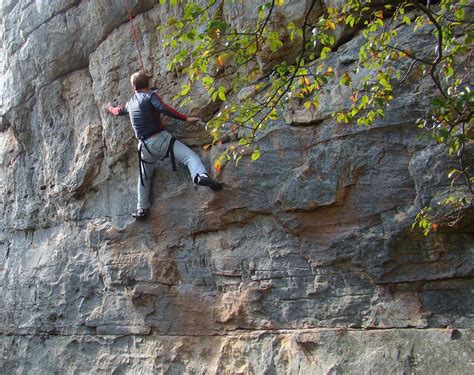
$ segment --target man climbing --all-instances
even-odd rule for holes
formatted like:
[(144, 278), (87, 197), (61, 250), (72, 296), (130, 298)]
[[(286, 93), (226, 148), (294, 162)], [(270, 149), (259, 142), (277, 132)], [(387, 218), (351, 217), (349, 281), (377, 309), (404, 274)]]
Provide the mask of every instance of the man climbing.
[(138, 143), (139, 167), (140, 171), (138, 181), (138, 197), (137, 210), (131, 215), (137, 219), (143, 219), (147, 216), (150, 205), (151, 178), (157, 161), (170, 157), (174, 171), (175, 169), (175, 158), (182, 164), (187, 166), (194, 184), (208, 187), (215, 191), (221, 190), (223, 185), (210, 178), (198, 155), (182, 143), (173, 138), (161, 125), (160, 114), (191, 123), (201, 121), (196, 117), (188, 117), (163, 102), (154, 89), (149, 89), (149, 78), (142, 70), (131, 75), (130, 81), (135, 93), (133, 97), (123, 106), (106, 105), (106, 110), (115, 116), (129, 115)]

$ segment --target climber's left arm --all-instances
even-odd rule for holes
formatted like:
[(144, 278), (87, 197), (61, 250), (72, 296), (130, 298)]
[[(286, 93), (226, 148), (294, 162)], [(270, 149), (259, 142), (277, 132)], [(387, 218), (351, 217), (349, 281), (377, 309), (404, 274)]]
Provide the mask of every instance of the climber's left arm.
[(174, 108), (163, 102), (163, 100), (156, 93), (152, 93), (151, 97), (150, 98), (150, 102), (155, 109), (169, 117), (177, 119), (183, 121), (189, 121), (189, 119), (192, 119), (174, 109)]

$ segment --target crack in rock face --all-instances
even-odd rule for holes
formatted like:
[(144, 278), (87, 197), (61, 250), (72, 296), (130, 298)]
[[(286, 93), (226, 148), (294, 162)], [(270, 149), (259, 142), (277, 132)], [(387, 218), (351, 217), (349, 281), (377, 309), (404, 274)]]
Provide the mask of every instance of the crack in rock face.
[[(102, 108), (106, 103), (124, 103), (133, 95), (128, 78), (139, 66), (123, 1), (49, 1), (5, 0), (0, 6), (0, 83), (0, 291), (0, 364), (4, 373), (222, 373), (226, 374), (333, 373), (472, 373), (474, 307), (473, 228), (472, 215), (466, 214), (457, 227), (425, 236), (410, 228), (419, 209), (446, 192), (450, 163), (441, 147), (421, 138), (414, 120), (429, 102), (431, 88), (424, 82), (405, 84), (387, 110), (385, 118), (368, 128), (339, 126), (330, 115), (335, 108), (348, 108), (347, 88), (334, 84), (321, 96), (319, 112), (292, 101), (282, 108), (282, 118), (258, 136), (261, 157), (255, 162), (243, 157), (238, 166), (228, 162), (215, 176), (225, 187), (218, 193), (193, 185), (184, 166), (173, 172), (169, 160), (158, 163), (152, 187), (152, 205), (147, 221), (135, 221), (129, 214), (135, 209), (138, 172), (136, 141), (127, 117), (112, 117)], [(171, 58), (156, 27), (180, 11), (149, 0), (130, 2), (145, 64), (164, 100), (170, 104), (187, 77), (166, 71)], [(168, 131), (191, 147), (209, 168), (224, 146), (201, 147), (213, 141), (205, 127), (186, 127), (170, 119)], [(353, 70), (362, 36), (342, 32), (336, 36), (339, 48), (329, 58), (337, 71)], [(257, 17), (255, 3), (225, 2), (222, 18), (242, 28)], [(189, 94), (194, 100), (181, 111), (208, 119), (219, 111), (219, 104), (211, 101), (203, 87), (196, 87)], [(397, 28), (402, 41), (413, 40), (421, 56), (432, 54), (425, 31), (415, 35), (409, 27)], [(301, 22), (307, 3), (299, 0), (285, 3), (278, 17)], [(296, 46), (282, 54), (267, 54), (258, 62), (264, 67), (294, 54)], [(251, 93), (253, 88), (243, 88), (241, 95)], [(340, 2), (324, 1), (327, 7)]]

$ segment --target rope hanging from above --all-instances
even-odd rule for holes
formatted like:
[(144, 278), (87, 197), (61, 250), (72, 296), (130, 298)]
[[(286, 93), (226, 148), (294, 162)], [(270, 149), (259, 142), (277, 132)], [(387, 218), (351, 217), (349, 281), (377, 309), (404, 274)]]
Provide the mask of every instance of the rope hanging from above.
[(144, 66), (141, 56), (141, 51), (140, 44), (138, 38), (136, 29), (133, 20), (129, 5), (128, 0), (125, 0), (125, 6), (131, 26), (131, 33), (135, 43), (138, 58), (141, 68), (142, 72), (146, 72)]

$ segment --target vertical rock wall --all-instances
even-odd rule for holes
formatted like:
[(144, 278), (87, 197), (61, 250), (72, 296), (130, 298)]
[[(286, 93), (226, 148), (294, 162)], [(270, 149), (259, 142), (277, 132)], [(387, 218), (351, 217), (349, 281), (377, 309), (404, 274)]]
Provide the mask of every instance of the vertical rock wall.
[[(158, 167), (153, 187), (154, 203), (149, 221), (136, 224), (129, 215), (135, 205), (137, 166), (134, 136), (126, 118), (110, 118), (101, 107), (107, 102), (125, 102), (131, 94), (128, 77), (138, 66), (123, 1), (7, 0), (1, 4), (0, 103), (0, 369), (1, 373), (295, 373), (470, 373), (474, 370), (472, 338), (474, 237), (472, 223), (465, 219), (458, 228), (442, 230), (426, 238), (410, 228), (417, 211), (447, 190), (447, 163), (442, 148), (420, 138), (414, 122), (427, 105), (432, 87), (415, 75), (402, 87), (383, 120), (369, 128), (337, 125), (329, 113), (348, 104), (345, 89), (334, 85), (323, 94), (319, 112), (312, 112), (293, 102), (284, 109), (284, 119), (273, 124), (258, 140), (263, 155), (256, 163), (244, 158), (238, 167), (229, 162), (216, 177), (226, 185), (217, 195), (193, 186), (184, 167), (173, 173), (168, 161)], [(164, 98), (170, 102), (183, 80), (165, 71), (170, 51), (163, 49), (156, 26), (175, 11), (150, 0), (132, 2), (145, 62)], [(170, 122), (169, 131), (195, 148), (208, 166), (222, 150), (218, 145), (205, 152), (201, 146), (210, 141), (204, 128)], [(341, 45), (331, 59), (336, 71), (352, 68), (361, 40), (357, 35)], [(219, 109), (197, 88), (185, 112), (208, 118)], [(403, 25), (399, 34), (426, 55), (432, 33), (428, 27), (417, 32)], [(234, 23), (246, 23), (254, 5), (234, 3), (226, 6), (225, 16)], [(294, 0), (280, 10), (282, 16), (300, 18), (308, 4)]]

